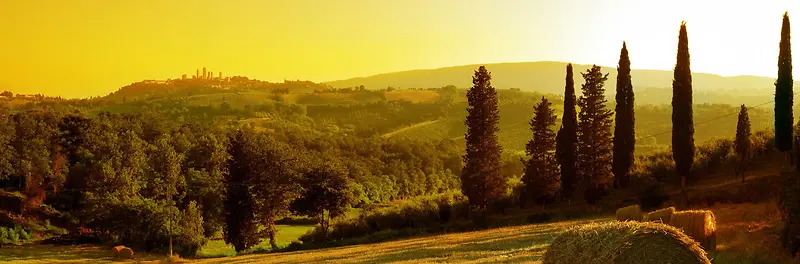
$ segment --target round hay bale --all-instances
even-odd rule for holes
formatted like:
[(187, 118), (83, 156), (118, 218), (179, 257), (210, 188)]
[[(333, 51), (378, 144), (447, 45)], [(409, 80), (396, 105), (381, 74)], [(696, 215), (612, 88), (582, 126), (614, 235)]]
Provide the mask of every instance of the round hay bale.
[(134, 253), (132, 249), (125, 247), (121, 249), (119, 255), (120, 257), (128, 259), (132, 259)]
[(644, 221), (660, 223), (666, 224), (670, 224), (671, 218), (676, 211), (677, 210), (673, 207), (670, 207), (662, 209), (656, 210), (646, 214), (644, 218)]
[(119, 257), (120, 255), (120, 253), (121, 249), (125, 248), (125, 246), (119, 245), (120, 246), (116, 246), (112, 248), (113, 254), (114, 252), (115, 257)]
[(674, 213), (670, 225), (671, 225), (683, 231), (687, 235), (699, 243), (708, 252), (713, 254), (716, 250), (716, 222), (715, 215), (710, 210), (689, 210)]
[(705, 253), (697, 243), (674, 227), (656, 223), (627, 221), (629, 222), (614, 222), (599, 224), (589, 224), (572, 228), (558, 237), (552, 242), (544, 256), (543, 264), (573, 264), (577, 263), (594, 264), (605, 264), (612, 263), (617, 264), (640, 263), (644, 264), (665, 263), (688, 263), (711, 264)]
[(616, 220), (619, 221), (640, 221), (640, 223), (643, 219), (643, 215), (639, 205), (631, 205), (633, 206), (629, 206), (621, 208), (616, 211)]

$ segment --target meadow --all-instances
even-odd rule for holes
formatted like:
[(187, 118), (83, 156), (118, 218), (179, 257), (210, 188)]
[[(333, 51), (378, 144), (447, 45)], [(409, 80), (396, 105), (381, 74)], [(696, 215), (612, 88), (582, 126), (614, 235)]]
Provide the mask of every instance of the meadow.
[[(191, 263), (412, 263), (540, 263), (549, 243), (562, 232), (568, 228), (586, 223), (612, 221), (611, 215), (605, 217), (542, 224), (524, 225), (469, 232), (426, 236), (380, 243), (281, 253), (249, 254), (229, 257), (182, 259)], [(780, 225), (777, 207), (773, 201), (768, 203), (719, 204), (709, 208), (716, 214), (718, 223), (718, 252), (712, 263), (724, 264), (733, 263), (749, 264), (770, 263), (782, 264), (800, 263), (785, 256), (777, 243)], [(0, 261), (26, 264), (43, 263), (114, 263), (109, 249), (96, 246), (69, 246), (27, 245), (23, 246), (0, 248)], [(136, 261), (156, 263), (163, 259), (163, 255), (136, 253)], [(214, 242), (203, 249), (202, 254), (225, 251), (224, 247)], [(298, 231), (284, 228), (283, 236)], [(280, 239), (286, 244), (287, 236)]]

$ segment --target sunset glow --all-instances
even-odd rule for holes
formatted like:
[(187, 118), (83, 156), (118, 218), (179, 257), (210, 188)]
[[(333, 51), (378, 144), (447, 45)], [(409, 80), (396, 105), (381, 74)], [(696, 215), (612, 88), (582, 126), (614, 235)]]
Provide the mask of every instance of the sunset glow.
[(800, 11), (800, 2), (788, 0), (750, 1), (700, 1), (696, 0), (656, 1), (625, 0), (605, 1), (572, 0), (568, 1), (465, 1), (445, 0), (377, 1), (371, 0), (311, 1), (14, 1), (0, 1), (0, 90), (77, 97), (105, 95), (124, 85), (146, 79), (178, 78), (205, 66), (211, 71), (272, 81), (299, 79), (321, 82), (405, 70), (483, 63), (551, 60), (615, 66), (623, 39), (628, 42), (633, 69), (670, 69), (674, 66), (678, 27), (683, 19), (687, 22), (693, 71), (729, 75), (776, 76), (781, 15), (787, 10), (792, 18)]

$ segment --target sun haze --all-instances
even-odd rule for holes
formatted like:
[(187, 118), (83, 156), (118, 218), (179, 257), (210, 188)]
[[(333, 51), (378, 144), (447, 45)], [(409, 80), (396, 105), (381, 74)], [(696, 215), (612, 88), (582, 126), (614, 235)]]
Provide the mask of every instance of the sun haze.
[(326, 0), (284, 1), (77, 1), (1, 1), (0, 6), (0, 90), (77, 97), (105, 95), (124, 85), (146, 79), (178, 78), (204, 66), (213, 71), (271, 81), (298, 79), (320, 82), (397, 71), (481, 63), (533, 61), (564, 61), (615, 66), (622, 41), (627, 41), (634, 69), (670, 69), (674, 66), (678, 28), (682, 20), (687, 21), (693, 71), (729, 75), (748, 75), (775, 76), (781, 16), (787, 10), (791, 16), (800, 10), (800, 2), (787, 0), (753, 1), (650, 1), (628, 0), (606, 1), (573, 0), (569, 1), (470, 1), (440, 0), (380, 1), (366, 0), (330, 1)]

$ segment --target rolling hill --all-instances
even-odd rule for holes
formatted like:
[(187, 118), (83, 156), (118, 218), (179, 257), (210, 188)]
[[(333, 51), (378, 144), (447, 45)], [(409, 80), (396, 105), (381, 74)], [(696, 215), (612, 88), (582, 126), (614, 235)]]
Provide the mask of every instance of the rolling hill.
[[(383, 89), (388, 87), (403, 88), (435, 88), (450, 85), (454, 85), (460, 88), (466, 88), (472, 86), (470, 77), (480, 65), (476, 64), (432, 69), (423, 69), (380, 74), (372, 76), (333, 81), (325, 83), (338, 88), (363, 85), (368, 89)], [(566, 62), (541, 61), (535, 62), (484, 64), (492, 73), (492, 84), (497, 88), (519, 88), (523, 90), (544, 93), (559, 94), (563, 93)], [(752, 96), (758, 97), (754, 102), (768, 100), (772, 97), (772, 93), (774, 89), (774, 78), (754, 76), (740, 76), (726, 77), (718, 75), (705, 73), (693, 73), (693, 85), (695, 93), (695, 103), (723, 103), (711, 96), (703, 96), (703, 93), (736, 92), (737, 97)], [(671, 86), (673, 75), (673, 71), (655, 70), (641, 70), (633, 69), (632, 74), (634, 88), (640, 91), (646, 89), (663, 90), (667, 87), (668, 91), (660, 91), (658, 98), (663, 98), (662, 94), (671, 94)], [(613, 84), (616, 78), (616, 67), (603, 66), (603, 72), (608, 73), (607, 91), (613, 94)], [(592, 65), (574, 64), (575, 72), (576, 86), (582, 82), (578, 73), (587, 70)], [(666, 103), (661, 101), (651, 103)], [(670, 97), (666, 97), (667, 103)]]

